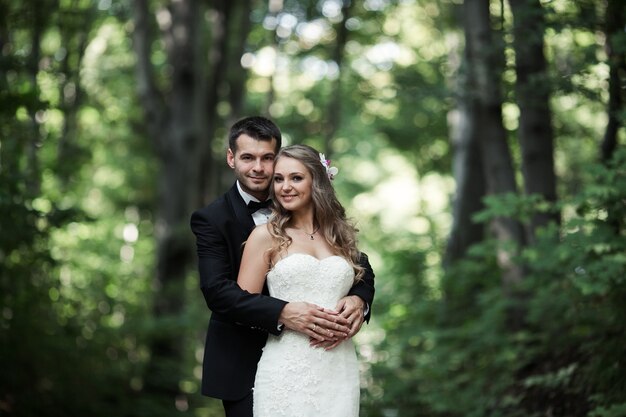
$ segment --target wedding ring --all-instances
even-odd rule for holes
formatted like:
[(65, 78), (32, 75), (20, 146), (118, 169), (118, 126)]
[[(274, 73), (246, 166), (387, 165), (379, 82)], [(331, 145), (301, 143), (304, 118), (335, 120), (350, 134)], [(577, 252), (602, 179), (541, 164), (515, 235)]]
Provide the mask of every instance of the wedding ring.
[(313, 324), (313, 326), (312, 330), (315, 331), (317, 326), (315, 325), (317, 324)]

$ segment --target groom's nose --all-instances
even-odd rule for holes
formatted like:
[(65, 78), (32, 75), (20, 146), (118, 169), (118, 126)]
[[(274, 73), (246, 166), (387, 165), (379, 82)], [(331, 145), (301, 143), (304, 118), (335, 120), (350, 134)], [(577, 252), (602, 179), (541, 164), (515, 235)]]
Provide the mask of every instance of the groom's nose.
[(260, 159), (256, 159), (252, 168), (255, 171), (263, 171), (263, 165), (261, 160)]

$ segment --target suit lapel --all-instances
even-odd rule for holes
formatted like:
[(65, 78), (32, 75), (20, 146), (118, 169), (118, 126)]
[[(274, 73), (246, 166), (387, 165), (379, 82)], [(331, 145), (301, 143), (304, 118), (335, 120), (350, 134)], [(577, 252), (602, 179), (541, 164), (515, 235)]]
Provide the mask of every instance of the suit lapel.
[(237, 188), (236, 184), (232, 186), (228, 193), (229, 200), (238, 223), (242, 225), (246, 236), (246, 240), (250, 232), (254, 229), (255, 225), (251, 215), (249, 213), (246, 205)]

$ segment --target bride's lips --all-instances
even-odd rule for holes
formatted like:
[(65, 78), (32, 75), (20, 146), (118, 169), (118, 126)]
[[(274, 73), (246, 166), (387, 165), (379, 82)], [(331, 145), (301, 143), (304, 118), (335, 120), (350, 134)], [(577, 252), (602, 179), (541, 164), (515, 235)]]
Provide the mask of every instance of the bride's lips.
[(295, 195), (281, 195), (280, 197), (283, 201), (288, 202), (295, 198), (297, 196)]

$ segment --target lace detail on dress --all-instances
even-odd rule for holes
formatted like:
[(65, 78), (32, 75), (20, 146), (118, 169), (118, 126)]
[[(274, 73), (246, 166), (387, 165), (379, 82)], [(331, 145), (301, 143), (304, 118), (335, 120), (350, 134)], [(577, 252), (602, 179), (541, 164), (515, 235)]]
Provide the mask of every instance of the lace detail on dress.
[[(355, 350), (351, 340), (345, 341), (332, 351), (310, 347), (307, 336), (285, 329), (280, 337), (270, 335), (258, 367), (254, 391), (254, 417), (284, 417), (357, 417), (359, 408), (359, 383), (358, 366)], [(297, 253), (280, 260), (268, 274), (267, 281), (271, 295), (287, 301), (306, 301), (334, 310), (339, 299), (346, 295), (353, 283), (354, 271), (343, 257), (333, 256), (320, 260), (310, 255)]]

